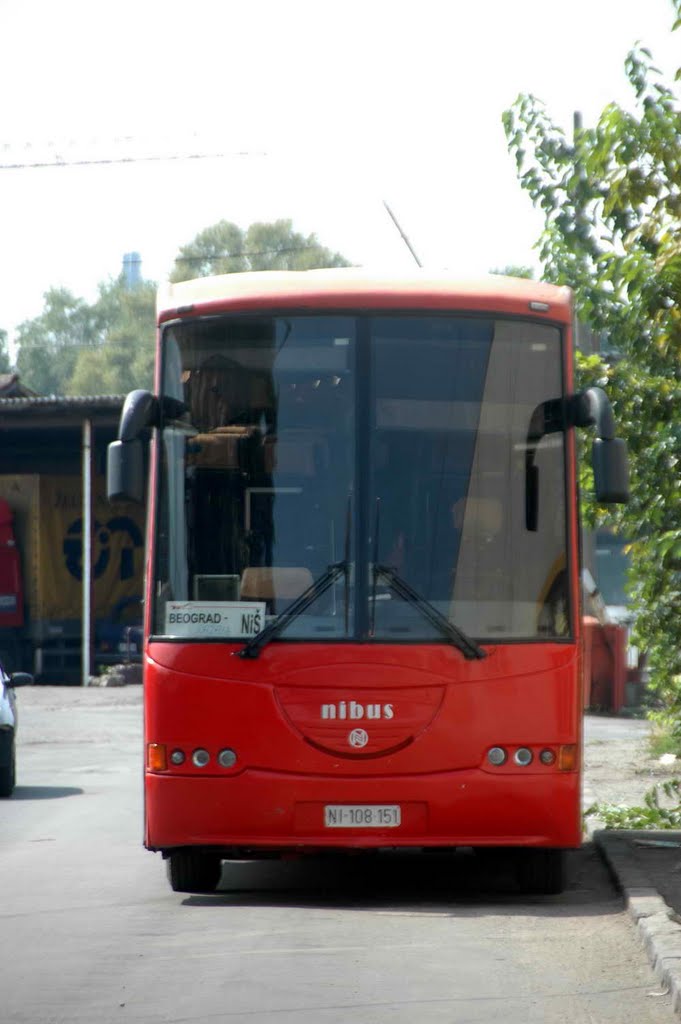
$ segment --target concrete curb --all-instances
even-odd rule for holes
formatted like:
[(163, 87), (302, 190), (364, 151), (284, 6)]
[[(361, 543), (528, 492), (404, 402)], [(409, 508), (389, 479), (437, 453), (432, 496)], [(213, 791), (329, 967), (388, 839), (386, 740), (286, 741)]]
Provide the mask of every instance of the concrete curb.
[(593, 832), (592, 840), (601, 853), (623, 894), (627, 910), (634, 924), (657, 978), (669, 991), (674, 1011), (681, 1015), (681, 920), (672, 908), (664, 901), (636, 861), (630, 845), (632, 841), (643, 838), (647, 833), (639, 831), (615, 830), (598, 830)]

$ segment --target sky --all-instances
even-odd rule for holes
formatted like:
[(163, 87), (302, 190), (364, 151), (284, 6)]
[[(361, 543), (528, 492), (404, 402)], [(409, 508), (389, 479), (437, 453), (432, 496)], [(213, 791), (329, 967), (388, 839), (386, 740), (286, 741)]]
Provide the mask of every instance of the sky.
[(205, 228), (225, 218), (242, 226), (282, 218), (358, 265), (406, 270), (415, 262), (383, 205), (387, 201), (423, 265), (468, 277), (511, 264), (538, 266), (534, 247), (542, 220), (518, 183), (500, 119), (521, 91), (541, 98), (553, 120), (570, 132), (574, 110), (590, 125), (609, 101), (631, 106), (631, 91), (624, 74), (624, 57), (637, 40), (648, 46), (669, 82), (681, 61), (681, 30), (672, 35), (673, 10), (669, 0), (421, 0), (416, 4), (364, 0), (324, 3), (319, 0), (120, 0), (108, 6), (80, 0), (0, 0), (0, 95), (0, 326), (13, 338), (18, 324), (41, 313), (45, 290), (59, 285), (92, 302), (99, 282), (118, 276), (125, 252), (139, 251), (145, 278), (165, 281), (179, 248)]

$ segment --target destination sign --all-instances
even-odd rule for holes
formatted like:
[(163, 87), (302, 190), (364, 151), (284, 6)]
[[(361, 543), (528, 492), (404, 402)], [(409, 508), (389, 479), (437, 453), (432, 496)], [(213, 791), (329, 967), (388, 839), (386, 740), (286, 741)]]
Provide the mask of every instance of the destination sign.
[(165, 622), (165, 631), (167, 635), (191, 638), (226, 638), (245, 639), (255, 636), (265, 627), (266, 602), (170, 601), (166, 603)]

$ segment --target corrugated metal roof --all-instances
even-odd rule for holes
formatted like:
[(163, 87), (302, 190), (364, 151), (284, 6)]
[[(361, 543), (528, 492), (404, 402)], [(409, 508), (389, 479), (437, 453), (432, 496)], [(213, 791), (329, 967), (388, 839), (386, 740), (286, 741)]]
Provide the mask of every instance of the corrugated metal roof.
[(118, 423), (125, 398), (123, 395), (81, 396), (63, 396), (49, 395), (42, 396), (0, 399), (0, 426), (4, 432), (8, 430), (40, 430), (45, 442), (51, 429), (79, 429), (87, 419), (100, 426), (115, 427)]
[(122, 408), (126, 395), (82, 396), (59, 396), (51, 395), (20, 398), (0, 398), (0, 412), (17, 412), (25, 410), (35, 411), (46, 410), (79, 412), (88, 411), (108, 411)]

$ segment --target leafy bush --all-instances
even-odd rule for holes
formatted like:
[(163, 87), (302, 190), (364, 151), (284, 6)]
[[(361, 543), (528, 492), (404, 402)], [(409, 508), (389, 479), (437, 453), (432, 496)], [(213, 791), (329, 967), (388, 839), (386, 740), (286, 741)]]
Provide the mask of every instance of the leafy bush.
[(646, 715), (647, 719), (653, 723), (648, 739), (651, 756), (655, 759), (667, 754), (673, 754), (681, 758), (681, 746), (675, 729), (676, 721), (668, 722), (666, 713), (655, 710), (647, 710)]
[[(681, 779), (673, 778), (652, 788), (644, 795), (644, 806), (629, 807), (613, 804), (593, 804), (585, 812), (585, 817), (595, 816), (601, 821), (606, 829), (681, 829)], [(667, 805), (661, 801), (661, 794), (668, 800)]]

